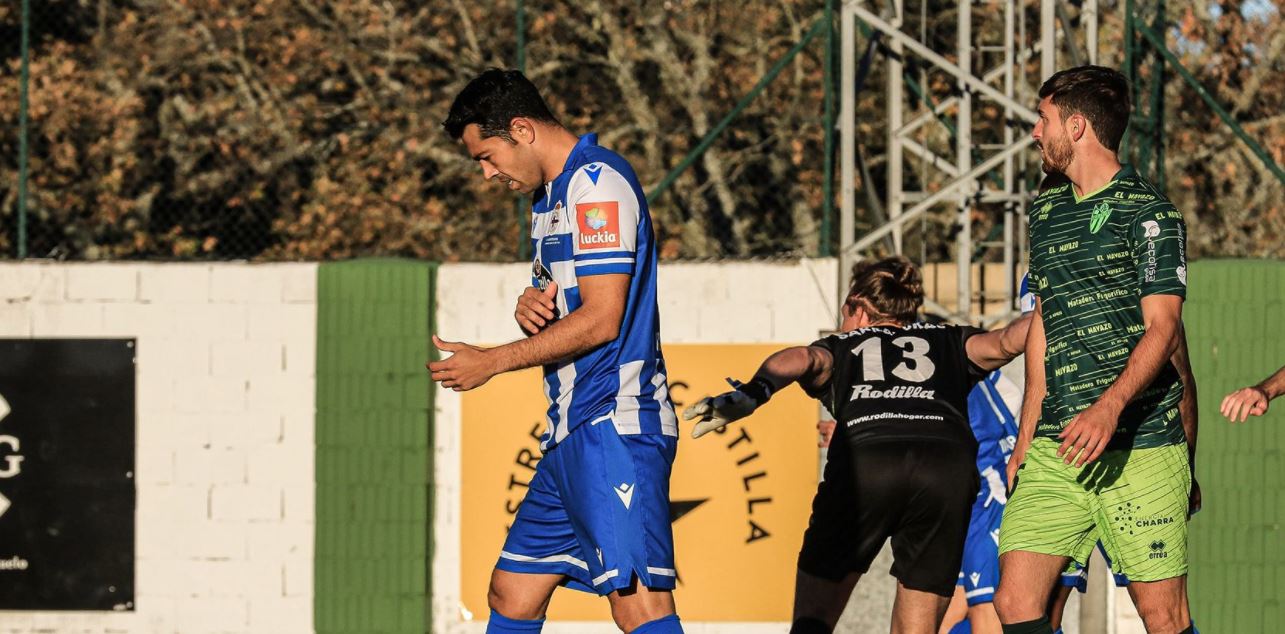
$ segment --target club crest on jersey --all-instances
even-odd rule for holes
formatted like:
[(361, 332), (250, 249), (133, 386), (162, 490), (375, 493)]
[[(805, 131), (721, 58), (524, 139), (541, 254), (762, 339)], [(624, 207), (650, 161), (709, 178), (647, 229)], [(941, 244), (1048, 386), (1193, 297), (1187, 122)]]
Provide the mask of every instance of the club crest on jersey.
[(620, 244), (618, 201), (602, 202), (581, 203), (576, 205), (576, 215), (579, 231), (577, 239), (577, 245), (580, 250), (594, 249), (618, 248)]
[(1111, 207), (1107, 203), (1103, 202), (1096, 205), (1093, 210), (1090, 225), (1090, 229), (1091, 233), (1096, 234), (1106, 223), (1113, 211)]
[(534, 260), (532, 268), (532, 275), (535, 281), (535, 285), (542, 291), (547, 289), (549, 284), (553, 282), (553, 277), (551, 273), (539, 260)]

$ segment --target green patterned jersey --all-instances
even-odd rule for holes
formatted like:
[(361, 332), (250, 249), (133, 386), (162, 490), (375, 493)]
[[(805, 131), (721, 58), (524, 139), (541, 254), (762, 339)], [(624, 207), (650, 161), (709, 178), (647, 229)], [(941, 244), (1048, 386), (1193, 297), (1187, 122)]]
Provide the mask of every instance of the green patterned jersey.
[[(1144, 332), (1141, 297), (1156, 294), (1186, 296), (1185, 225), (1180, 211), (1128, 165), (1124, 165), (1111, 182), (1098, 191), (1079, 198), (1070, 182), (1050, 188), (1035, 199), (1030, 210), (1030, 282), (1041, 301), (1046, 340), (1045, 370), (1047, 390), (1035, 436), (1054, 438), (1074, 416), (1094, 403), (1121, 373)], [(1157, 378), (1124, 409), (1110, 449), (1156, 447), (1186, 442), (1178, 410), (1183, 388), (1173, 363), (1167, 363)]]

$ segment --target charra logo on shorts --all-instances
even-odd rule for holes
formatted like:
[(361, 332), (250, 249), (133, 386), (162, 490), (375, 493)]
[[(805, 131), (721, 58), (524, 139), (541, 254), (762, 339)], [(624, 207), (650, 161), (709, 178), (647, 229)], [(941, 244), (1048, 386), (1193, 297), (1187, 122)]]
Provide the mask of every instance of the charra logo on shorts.
[(619, 211), (617, 201), (582, 203), (576, 205), (576, 214), (579, 230), (577, 241), (578, 248), (582, 250), (591, 249), (618, 248), (620, 244)]
[(931, 399), (935, 397), (935, 390), (929, 390), (916, 386), (897, 386), (884, 390), (877, 390), (866, 384), (861, 384), (854, 387), (850, 400), (869, 398), (904, 398)]
[(1135, 525), (1140, 528), (1170, 524), (1174, 522), (1174, 518), (1165, 516), (1151, 516), (1153, 517), (1142, 518), (1135, 521)]

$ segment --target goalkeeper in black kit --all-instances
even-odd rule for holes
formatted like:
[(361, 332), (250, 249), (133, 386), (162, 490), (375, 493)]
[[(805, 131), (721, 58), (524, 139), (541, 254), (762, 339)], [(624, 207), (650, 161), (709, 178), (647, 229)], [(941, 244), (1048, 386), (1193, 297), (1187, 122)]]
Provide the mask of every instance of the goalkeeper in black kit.
[(838, 425), (798, 560), (792, 633), (832, 632), (854, 587), (889, 538), (895, 560), (891, 572), (898, 580), (891, 632), (905, 634), (935, 634), (955, 589), (972, 506), (980, 486), (976, 465), (977, 447), (967, 414), (967, 394), (978, 381), (1022, 352), (1030, 319), (1024, 317), (1000, 330), (988, 332), (966, 326), (915, 323), (923, 301), (922, 280), (916, 267), (902, 256), (856, 264), (842, 309), (842, 332), (804, 346), (778, 351), (766, 359), (751, 380), (724, 394), (703, 399), (683, 413), (686, 419), (698, 419), (692, 435), (698, 437), (748, 415), (794, 381), (836, 415)]

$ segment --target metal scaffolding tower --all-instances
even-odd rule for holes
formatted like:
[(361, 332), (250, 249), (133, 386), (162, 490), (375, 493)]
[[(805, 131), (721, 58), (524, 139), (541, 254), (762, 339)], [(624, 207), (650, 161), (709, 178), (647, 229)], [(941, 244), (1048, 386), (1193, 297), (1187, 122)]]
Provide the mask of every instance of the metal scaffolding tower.
[[(1058, 8), (1053, 0), (959, 0), (957, 10), (955, 61), (932, 49), (922, 29), (918, 35), (905, 32), (907, 0), (868, 1), (841, 0), (840, 169), (840, 280), (844, 279), (851, 263), (879, 244), (891, 242), (892, 250), (901, 254), (910, 221), (924, 221), (927, 211), (952, 203), (957, 216), (955, 231), (956, 296), (951, 310), (930, 299), (930, 310), (972, 323), (991, 323), (1008, 318), (1014, 310), (1018, 268), (1025, 259), (1024, 205), (1031, 199), (1028, 164), (1034, 157), (1030, 131), (1037, 117), (1033, 109), (1039, 84), (1056, 70)], [(856, 239), (856, 77), (858, 25), (863, 32), (884, 38), (886, 67), (887, 151), (885, 208), (888, 221)], [(917, 82), (911, 67), (929, 67), (954, 79), (956, 93), (934, 104), (927, 88)], [(1080, 13), (1090, 64), (1097, 60), (1097, 1), (1083, 0)], [(1005, 284), (999, 289), (974, 290), (973, 265), (984, 261), (1003, 266)], [(953, 154), (933, 150), (916, 138), (922, 128), (935, 123), (946, 128), (953, 138)], [(974, 213), (988, 214), (999, 233), (979, 239), (974, 234)], [(1038, 39), (1027, 36), (1026, 8), (1039, 6)], [(974, 35), (974, 7), (991, 13), (980, 16), (991, 23), (985, 38)], [(1003, 112), (998, 130), (994, 117), (981, 121), (986, 101)], [(1028, 70), (1034, 55), (1040, 55), (1039, 77)], [(1002, 12), (1002, 30), (998, 44), (992, 35)], [(986, 311), (986, 305), (1007, 307), (1000, 311)], [(918, 160), (919, 172), (906, 168)], [(930, 189), (923, 183), (942, 184)], [(954, 110), (953, 125), (947, 115)], [(907, 86), (915, 99), (907, 98)], [(1070, 25), (1062, 16), (1064, 29)]]

